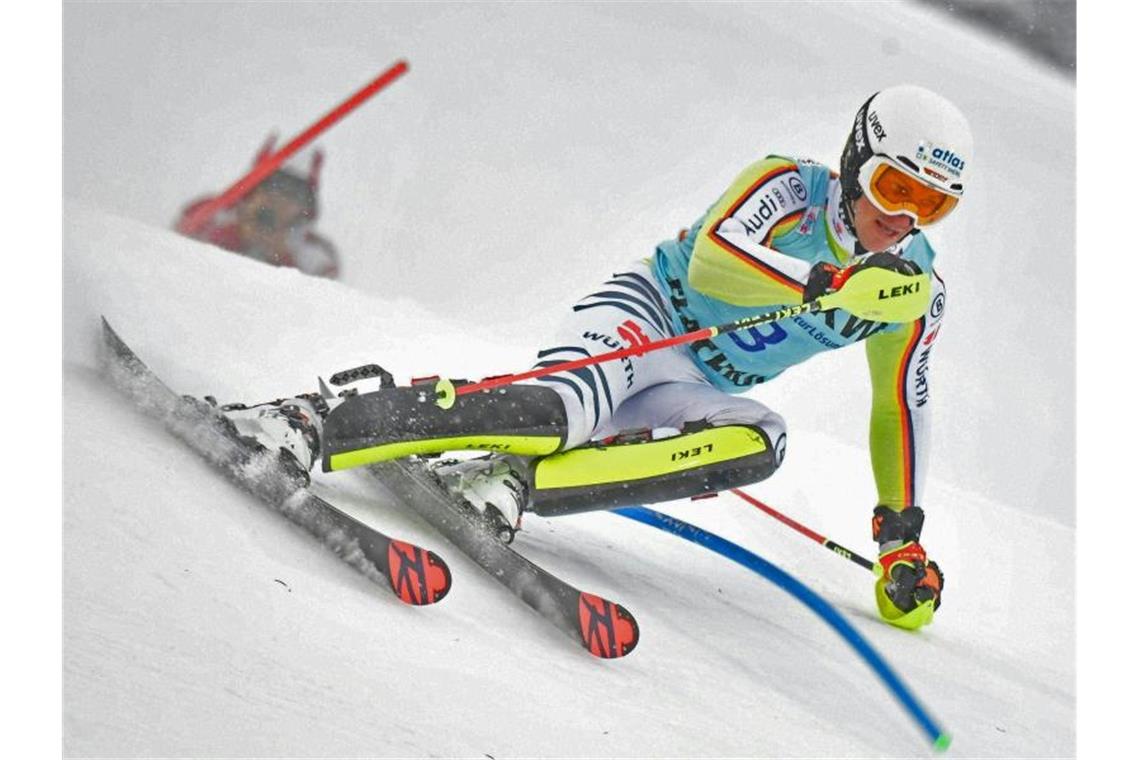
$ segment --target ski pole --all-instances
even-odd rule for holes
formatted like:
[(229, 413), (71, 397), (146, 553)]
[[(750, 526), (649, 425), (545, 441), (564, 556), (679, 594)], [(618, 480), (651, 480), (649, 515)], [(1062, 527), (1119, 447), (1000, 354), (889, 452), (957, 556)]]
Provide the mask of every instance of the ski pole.
[(837, 554), (872, 572), (878, 579), (882, 574), (882, 567), (878, 562), (874, 562), (812, 530), (748, 494), (739, 488), (732, 488), (731, 491), (746, 502)]
[(377, 92), (384, 88), (407, 71), (408, 65), (406, 61), (400, 60), (338, 105), (284, 146), (281, 150), (260, 162), (248, 173), (239, 179), (219, 196), (204, 204), (188, 216), (179, 224), (178, 231), (185, 235), (192, 235), (203, 227), (218, 211), (231, 207), (302, 148)]
[(449, 379), (440, 379), (435, 386), (437, 404), (444, 409), (452, 408), (456, 397), (522, 381), (599, 364), (631, 356), (639, 356), (664, 348), (711, 339), (717, 335), (784, 320), (803, 314), (841, 308), (860, 318), (891, 322), (910, 322), (919, 318), (926, 310), (929, 299), (929, 278), (926, 274), (906, 275), (876, 266), (853, 272), (840, 289), (803, 304), (788, 306), (769, 313), (741, 319), (654, 341), (639, 341), (636, 336), (627, 337), (629, 346), (602, 354), (564, 362), (520, 373), (496, 376), (457, 386)]
[(945, 751), (950, 746), (951, 736), (921, 703), (899, 675), (845, 617), (821, 596), (785, 571), (758, 555), (721, 537), (666, 514), (636, 506), (611, 510), (616, 514), (667, 532), (710, 550), (749, 569), (767, 579), (796, 598), (822, 619), (850, 645), (873, 671), (920, 728), (937, 751)]

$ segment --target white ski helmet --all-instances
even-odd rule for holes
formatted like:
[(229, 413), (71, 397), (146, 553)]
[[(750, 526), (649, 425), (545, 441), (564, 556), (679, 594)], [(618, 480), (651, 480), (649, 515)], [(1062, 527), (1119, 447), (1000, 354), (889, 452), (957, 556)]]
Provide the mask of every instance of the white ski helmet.
[(864, 195), (878, 208), (887, 213), (907, 213), (920, 225), (933, 224), (950, 212), (964, 193), (968, 167), (973, 163), (973, 137), (965, 116), (947, 99), (925, 88), (913, 85), (899, 85), (874, 93), (858, 111), (840, 161), (840, 179), (845, 205)]

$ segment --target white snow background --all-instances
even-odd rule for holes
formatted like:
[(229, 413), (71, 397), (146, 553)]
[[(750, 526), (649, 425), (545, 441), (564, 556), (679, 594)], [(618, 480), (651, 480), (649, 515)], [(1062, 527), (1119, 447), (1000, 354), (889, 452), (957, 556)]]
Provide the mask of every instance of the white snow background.
[[(574, 647), (415, 518), (385, 503), (354, 473), (319, 477), (320, 492), (386, 531), (439, 550), (456, 573), (452, 594), (434, 609), (409, 609), (325, 552), (312, 539), (228, 485), (107, 387), (93, 368), (100, 313), (179, 391), (253, 402), (314, 387), (316, 375), (377, 360), (403, 380), (420, 373), (474, 377), (524, 368), (573, 297), (698, 217), (746, 163), (769, 152), (804, 154), (835, 165), (854, 111), (875, 88), (907, 80), (935, 87), (969, 115), (978, 145), (974, 178), (961, 210), (931, 233), (949, 289), (947, 319), (933, 358), (934, 447), (924, 543), (947, 572), (946, 602), (934, 626), (914, 636), (876, 622), (870, 577), (730, 496), (662, 508), (753, 549), (826, 595), (888, 657), (955, 738), (951, 756), (1066, 756), (1074, 753), (1073, 476), (1073, 84), (1047, 68), (924, 9), (898, 4), (517, 5), (495, 4), (66, 4), (64, 22), (64, 752), (71, 756), (909, 756), (925, 754), (922, 736), (852, 651), (806, 609), (763, 580), (696, 547), (606, 514), (527, 520), (519, 550), (584, 588), (623, 602), (640, 620), (643, 642), (629, 659), (600, 663)], [(175, 236), (166, 229), (184, 201), (232, 182), (271, 127), (287, 138), (399, 57), (412, 71), (326, 135), (321, 226), (345, 255), (345, 285), (272, 269)], [(862, 351), (824, 355), (753, 392), (789, 419), (788, 459), (775, 477), (749, 490), (844, 544), (870, 554), (869, 514), (875, 498), (865, 445), (869, 391)], [(1057, 325), (1029, 343), (1026, 304), (998, 286), (1010, 271), (1056, 301)], [(1034, 568), (1034, 584), (1016, 584), (1012, 564)]]

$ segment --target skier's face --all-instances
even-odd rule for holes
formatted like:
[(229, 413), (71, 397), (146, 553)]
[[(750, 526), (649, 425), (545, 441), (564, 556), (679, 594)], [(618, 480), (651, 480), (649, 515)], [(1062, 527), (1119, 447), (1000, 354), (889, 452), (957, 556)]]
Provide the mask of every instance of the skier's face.
[(903, 238), (914, 227), (914, 220), (907, 214), (889, 215), (876, 208), (864, 194), (854, 202), (852, 209), (854, 218), (853, 222), (859, 242), (870, 252), (878, 252), (886, 250)]

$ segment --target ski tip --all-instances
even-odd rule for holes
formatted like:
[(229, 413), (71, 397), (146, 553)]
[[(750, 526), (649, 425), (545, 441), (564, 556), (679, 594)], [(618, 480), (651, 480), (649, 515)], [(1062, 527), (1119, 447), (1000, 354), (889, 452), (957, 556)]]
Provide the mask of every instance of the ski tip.
[(934, 743), (934, 747), (936, 751), (941, 752), (947, 751), (951, 743), (951, 735), (943, 731), (937, 738)]
[(102, 336), (105, 342), (115, 345), (125, 345), (125, 343), (118, 334), (104, 314), (100, 316), (100, 320)]
[(592, 594), (581, 592), (579, 596), (579, 613), (580, 633), (583, 646), (593, 655), (605, 659), (618, 658), (628, 655), (637, 646), (640, 634), (638, 624), (632, 614), (621, 605)]
[(121, 340), (104, 315), (100, 315), (101, 330), (103, 338), (105, 342), (121, 342)]
[(139, 361), (133, 352), (112, 327), (106, 317), (100, 315), (101, 325), (102, 341), (100, 345), (99, 357), (105, 368), (114, 362), (124, 363), (131, 366)]
[(419, 606), (433, 604), (443, 599), (451, 588), (452, 578), (450, 570), (445, 561), (433, 552), (413, 544), (397, 540), (390, 540), (388, 550), (388, 564), (386, 569), (389, 582), (394, 593), (400, 600), (410, 605)]

